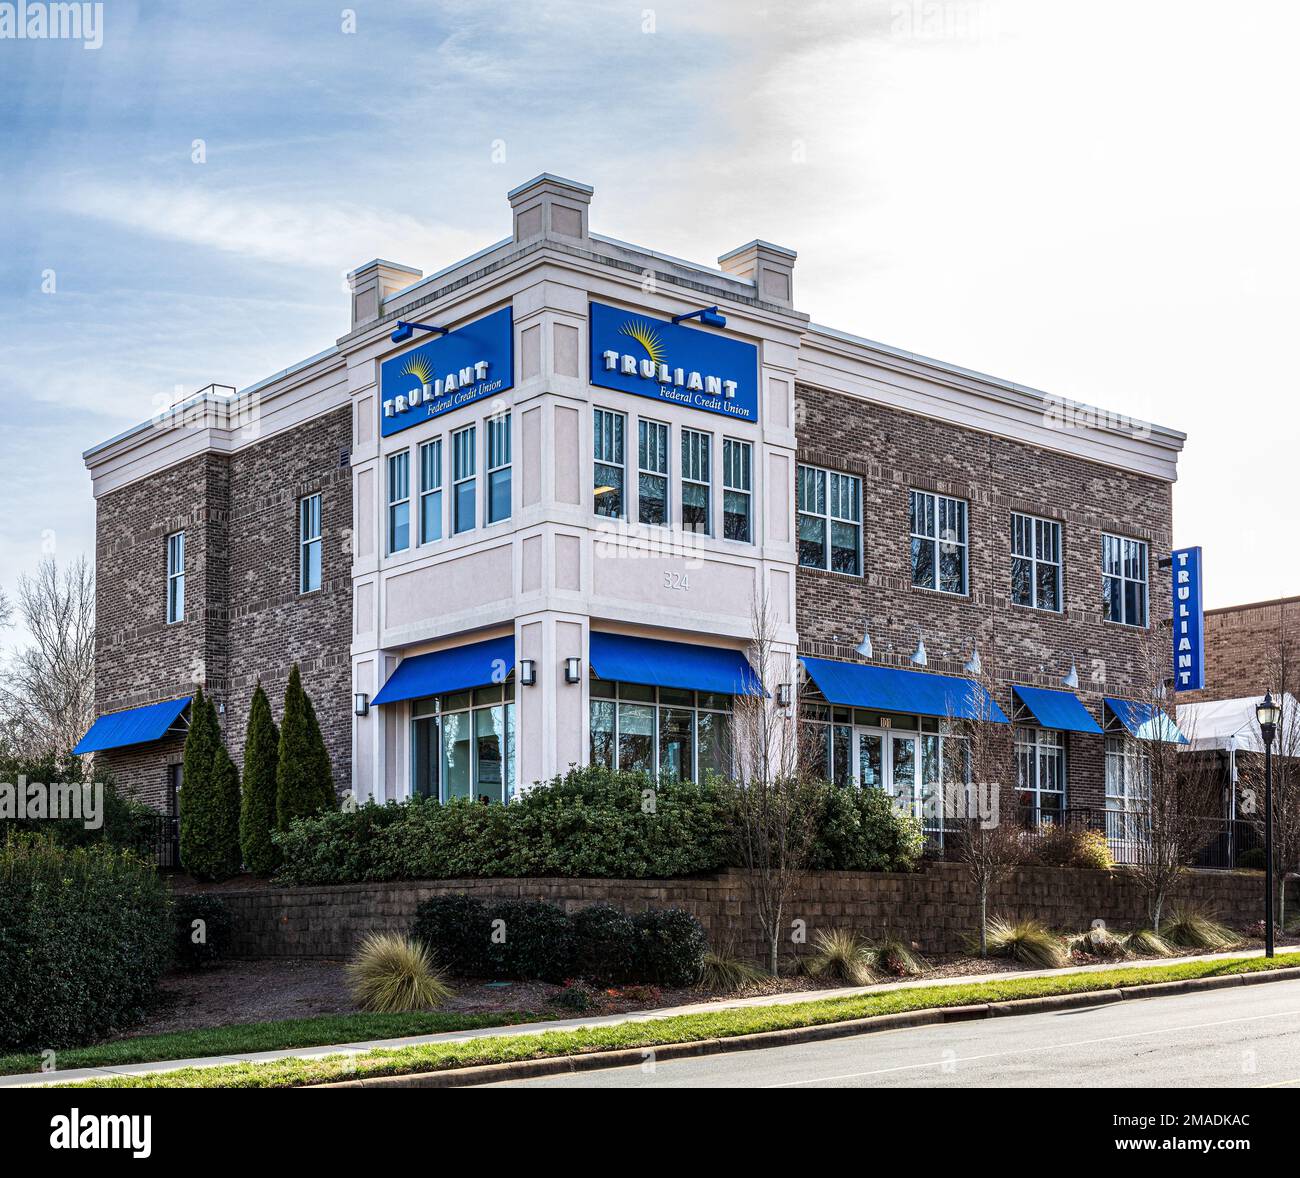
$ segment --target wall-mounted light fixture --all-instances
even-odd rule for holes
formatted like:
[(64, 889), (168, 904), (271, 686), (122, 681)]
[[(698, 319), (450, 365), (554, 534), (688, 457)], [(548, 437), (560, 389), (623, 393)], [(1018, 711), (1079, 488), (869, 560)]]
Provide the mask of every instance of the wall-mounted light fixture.
[(399, 320), (390, 337), (393, 343), (402, 343), (412, 338), (414, 330), (418, 329), (439, 334), (447, 334), (449, 329), (445, 327)]
[(863, 637), (861, 641), (854, 649), (857, 654), (866, 659), (871, 659), (873, 656), (873, 647), (868, 630), (864, 629)]
[(923, 667), (928, 665), (928, 657), (922, 635), (918, 629), (918, 643), (911, 657), (911, 661), (914, 665)]
[(1061, 684), (1068, 689), (1073, 690), (1077, 690), (1079, 686), (1079, 678), (1076, 664), (1072, 658), (1070, 670), (1061, 680)]
[(368, 714), (369, 706), (369, 698), (367, 694), (362, 692), (354, 693), (354, 716), (363, 717)]
[(672, 317), (672, 322), (676, 324), (688, 319), (697, 318), (704, 325), (719, 328), (725, 328), (727, 320), (718, 310), (718, 306), (714, 306), (701, 308), (691, 312)]
[(777, 705), (782, 708), (786, 708), (791, 706), (792, 698), (792, 685), (789, 683), (780, 683), (777, 687), (776, 697)]
[(565, 659), (564, 666), (565, 682), (571, 684), (575, 684), (581, 681), (581, 659), (578, 657), (569, 657)]
[(536, 685), (536, 661), (532, 659), (521, 659), (519, 665), (519, 680), (521, 685), (530, 687)]
[(964, 668), (968, 674), (977, 676), (982, 674), (982, 665), (977, 645), (973, 646), (971, 658), (965, 663)]

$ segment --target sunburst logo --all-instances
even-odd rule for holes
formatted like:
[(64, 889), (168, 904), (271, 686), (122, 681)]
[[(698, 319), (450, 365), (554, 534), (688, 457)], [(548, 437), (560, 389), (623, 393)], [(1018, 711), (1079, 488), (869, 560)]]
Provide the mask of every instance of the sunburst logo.
[(662, 361), (664, 354), (664, 347), (660, 335), (645, 321), (631, 320), (620, 326), (619, 333), (627, 336), (639, 342), (647, 353), (649, 358), (653, 363), (658, 364)]
[(430, 364), (424, 356), (414, 356), (408, 360), (400, 375), (411, 375), (417, 378), (421, 386), (427, 385), (432, 383), (433, 374)]

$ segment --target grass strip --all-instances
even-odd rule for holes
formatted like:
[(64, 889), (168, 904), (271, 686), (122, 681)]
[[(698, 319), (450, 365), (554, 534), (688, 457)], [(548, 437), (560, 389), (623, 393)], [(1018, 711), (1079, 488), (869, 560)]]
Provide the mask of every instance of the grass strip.
[(279, 1088), (631, 1048), (641, 1048), (832, 1023), (906, 1011), (1119, 988), (1131, 988), (1154, 983), (1249, 973), (1300, 965), (1300, 953), (1271, 959), (1258, 958), (1221, 962), (1194, 962), (1046, 977), (1001, 979), (977, 983), (930, 986), (798, 1003), (748, 1007), (570, 1030), (465, 1040), (392, 1049), (377, 1049), (353, 1056), (336, 1054), (315, 1059), (290, 1058), (262, 1063), (235, 1064), (92, 1080), (60, 1087), (166, 1088)]
[[(442, 1012), (414, 1012), (399, 1014), (356, 1013), (223, 1026), (122, 1039), (82, 1048), (73, 1048), (56, 1052), (57, 1067), (61, 1070), (267, 1051), (488, 1028), (540, 1020), (548, 1016), (532, 1012), (509, 1012), (466, 1014)], [(34, 1053), (19, 1053), (0, 1056), (0, 1076), (42, 1071), (42, 1056)]]

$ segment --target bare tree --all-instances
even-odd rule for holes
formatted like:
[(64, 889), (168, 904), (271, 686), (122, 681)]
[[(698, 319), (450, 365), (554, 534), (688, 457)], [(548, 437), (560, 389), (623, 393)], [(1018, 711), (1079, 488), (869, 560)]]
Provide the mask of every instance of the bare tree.
[(1166, 685), (1172, 665), (1169, 643), (1160, 634), (1150, 633), (1141, 646), (1134, 696), (1141, 734), (1124, 736), (1125, 771), (1135, 789), (1125, 791), (1133, 804), (1115, 820), (1116, 827), (1107, 833), (1125, 843), (1131, 871), (1143, 895), (1154, 931), (1159, 931), (1168, 901), (1175, 894), (1191, 862), (1221, 830), (1223, 806), (1221, 774), (1212, 759), (1185, 754), (1178, 740), (1172, 701)]
[[(994, 680), (987, 668), (972, 676), (964, 717), (949, 716), (943, 756), (943, 835), (955, 843), (953, 858), (963, 864), (978, 897), (980, 957), (987, 956), (989, 893), (1023, 860), (1019, 818), (1014, 803), (1015, 771), (1014, 739), (1004, 722), (996, 718), (990, 685)], [(948, 749), (956, 737), (962, 741), (964, 755)]]
[(32, 640), (11, 659), (0, 692), (0, 712), (15, 753), (26, 758), (67, 755), (93, 720), (95, 591), (93, 569), (84, 557), (79, 557), (61, 570), (53, 558), (43, 560), (34, 575), (18, 578), (18, 617)]
[(735, 777), (722, 786), (727, 802), (735, 851), (740, 864), (745, 868), (752, 900), (768, 947), (770, 971), (777, 974), (785, 921), (811, 855), (817, 828), (818, 792), (800, 756), (798, 701), (781, 707), (776, 686), (782, 676), (774, 655), (774, 623), (765, 597), (754, 601), (750, 661), (764, 690), (736, 696), (733, 708)]

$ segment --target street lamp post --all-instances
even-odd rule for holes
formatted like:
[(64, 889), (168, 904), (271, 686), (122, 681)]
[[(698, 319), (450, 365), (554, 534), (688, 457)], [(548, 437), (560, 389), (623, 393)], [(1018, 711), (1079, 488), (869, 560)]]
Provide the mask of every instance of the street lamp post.
[(1265, 748), (1265, 848), (1266, 870), (1265, 893), (1266, 912), (1265, 939), (1265, 956), (1271, 959), (1274, 955), (1273, 847), (1272, 842), (1272, 778), (1271, 747), (1280, 717), (1281, 708), (1272, 700), (1271, 692), (1266, 692), (1265, 699), (1256, 707), (1257, 719)]

